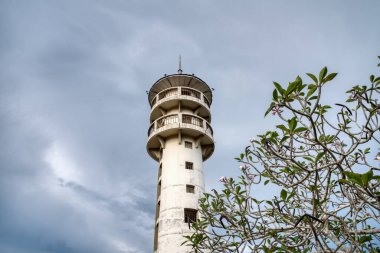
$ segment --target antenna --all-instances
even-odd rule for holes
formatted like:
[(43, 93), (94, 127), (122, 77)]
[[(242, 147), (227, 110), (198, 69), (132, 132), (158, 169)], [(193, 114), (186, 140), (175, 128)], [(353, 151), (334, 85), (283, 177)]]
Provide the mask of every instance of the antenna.
[(179, 55), (179, 65), (178, 74), (182, 74), (181, 63), (181, 55)]

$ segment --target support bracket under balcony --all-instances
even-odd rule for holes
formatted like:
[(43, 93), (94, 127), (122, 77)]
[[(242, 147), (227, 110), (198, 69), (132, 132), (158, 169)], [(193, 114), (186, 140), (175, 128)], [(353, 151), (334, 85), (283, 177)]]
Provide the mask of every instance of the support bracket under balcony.
[(162, 136), (157, 136), (157, 138), (160, 143), (162, 149), (166, 148), (165, 147), (165, 142), (164, 138), (160, 137)]
[(200, 148), (202, 148), (202, 154), (204, 158), (206, 156), (209, 151), (210, 153), (210, 150), (214, 147), (211, 145), (204, 145)]
[(162, 108), (163, 107), (158, 107), (158, 109), (159, 109), (163, 116), (167, 114), (167, 111)]
[(157, 149), (150, 149), (149, 152), (153, 154), (154, 154), (154, 155), (157, 159), (158, 160), (162, 159), (161, 158), (161, 152)]
[(203, 136), (204, 135), (200, 135), (199, 137), (195, 139), (195, 147), (198, 148), (199, 148), (201, 139)]
[(199, 114), (199, 110), (201, 109), (201, 106), (199, 106), (194, 110), (194, 114), (197, 115)]

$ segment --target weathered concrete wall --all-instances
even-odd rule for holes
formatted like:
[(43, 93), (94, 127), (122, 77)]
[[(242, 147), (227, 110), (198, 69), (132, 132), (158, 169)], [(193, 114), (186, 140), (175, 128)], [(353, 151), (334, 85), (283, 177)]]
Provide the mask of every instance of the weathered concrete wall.
[[(170, 138), (166, 139), (162, 160), (161, 193), (159, 198), (160, 202), (160, 210), (158, 220), (159, 227), (158, 232), (158, 248), (157, 253), (184, 253), (189, 251), (185, 246), (181, 246), (184, 240), (183, 236), (192, 233), (187, 223), (184, 222), (184, 208), (198, 209), (198, 200), (204, 191), (203, 163), (202, 158), (201, 147), (196, 148), (195, 141), (193, 138), (183, 136), (181, 144), (178, 138), (179, 137), (175, 136)], [(186, 185), (195, 185), (195, 193), (186, 193)], [(193, 162), (193, 169), (191, 170), (185, 168), (185, 162)], [(193, 145), (192, 149), (185, 148), (185, 141), (190, 141)]]

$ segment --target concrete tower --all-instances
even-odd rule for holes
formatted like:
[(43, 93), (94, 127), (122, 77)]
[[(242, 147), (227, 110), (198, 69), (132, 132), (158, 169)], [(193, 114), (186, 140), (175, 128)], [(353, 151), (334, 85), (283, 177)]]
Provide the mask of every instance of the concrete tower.
[(209, 86), (201, 79), (193, 75), (183, 74), (180, 66), (177, 74), (167, 75), (157, 81), (150, 89), (148, 97), (151, 108), (150, 119), (151, 124), (148, 133), (147, 151), (152, 158), (159, 162), (158, 171), (154, 249), (154, 253), (186, 253), (190, 249), (181, 245), (184, 240), (183, 236), (193, 233), (188, 225), (198, 218), (198, 201), (204, 191), (203, 162), (211, 156), (214, 150), (213, 130), (210, 125), (211, 119), (210, 106), (212, 102), (212, 92)]

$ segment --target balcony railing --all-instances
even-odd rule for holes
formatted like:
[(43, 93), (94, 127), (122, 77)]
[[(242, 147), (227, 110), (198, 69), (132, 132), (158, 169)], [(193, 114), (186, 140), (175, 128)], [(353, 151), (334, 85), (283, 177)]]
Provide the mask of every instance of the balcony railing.
[(154, 97), (152, 101), (152, 106), (154, 106), (155, 105), (157, 101), (157, 97)]
[(170, 115), (165, 117), (164, 117), (157, 120), (157, 129), (165, 126), (170, 124), (177, 123), (178, 123), (178, 115)]
[(181, 91), (181, 95), (190, 96), (194, 97), (198, 99), (200, 99), (201, 95), (200, 97), (201, 93), (198, 91), (191, 89), (187, 88), (183, 88), (182, 86)]
[(149, 126), (148, 135), (149, 137), (155, 130), (155, 123), (152, 123), (150, 127)]
[(161, 100), (170, 97), (179, 95), (192, 97), (201, 101), (203, 101), (210, 109), (210, 103), (205, 95), (204, 96), (201, 92), (191, 88), (185, 87), (173, 87), (175, 88), (170, 88), (162, 91), (159, 93), (152, 99), (151, 104), (152, 107), (156, 104)]
[(167, 115), (160, 118), (153, 122), (150, 127), (148, 131), (148, 137), (152, 136), (156, 131), (161, 131), (161, 127), (162, 128), (169, 125), (174, 124), (173, 128), (188, 128), (188, 127), (197, 129), (199, 131), (203, 132), (212, 137), (213, 135), (213, 131), (210, 124), (204, 119), (200, 117), (194, 115), (186, 114), (170, 114), (172, 115)]
[(203, 119), (197, 118), (199, 117), (193, 117), (195, 116), (183, 114), (182, 117), (182, 123), (195, 125), (196, 126), (203, 128)]
[(210, 125), (210, 124), (206, 122), (206, 133), (212, 136), (213, 136), (213, 130)]
[(158, 98), (159, 100), (163, 99), (167, 97), (174, 96), (178, 94), (178, 88), (169, 88), (171, 89), (167, 89), (163, 91), (158, 94)]
[(210, 103), (206, 96), (203, 95), (203, 100), (207, 105), (210, 109)]

